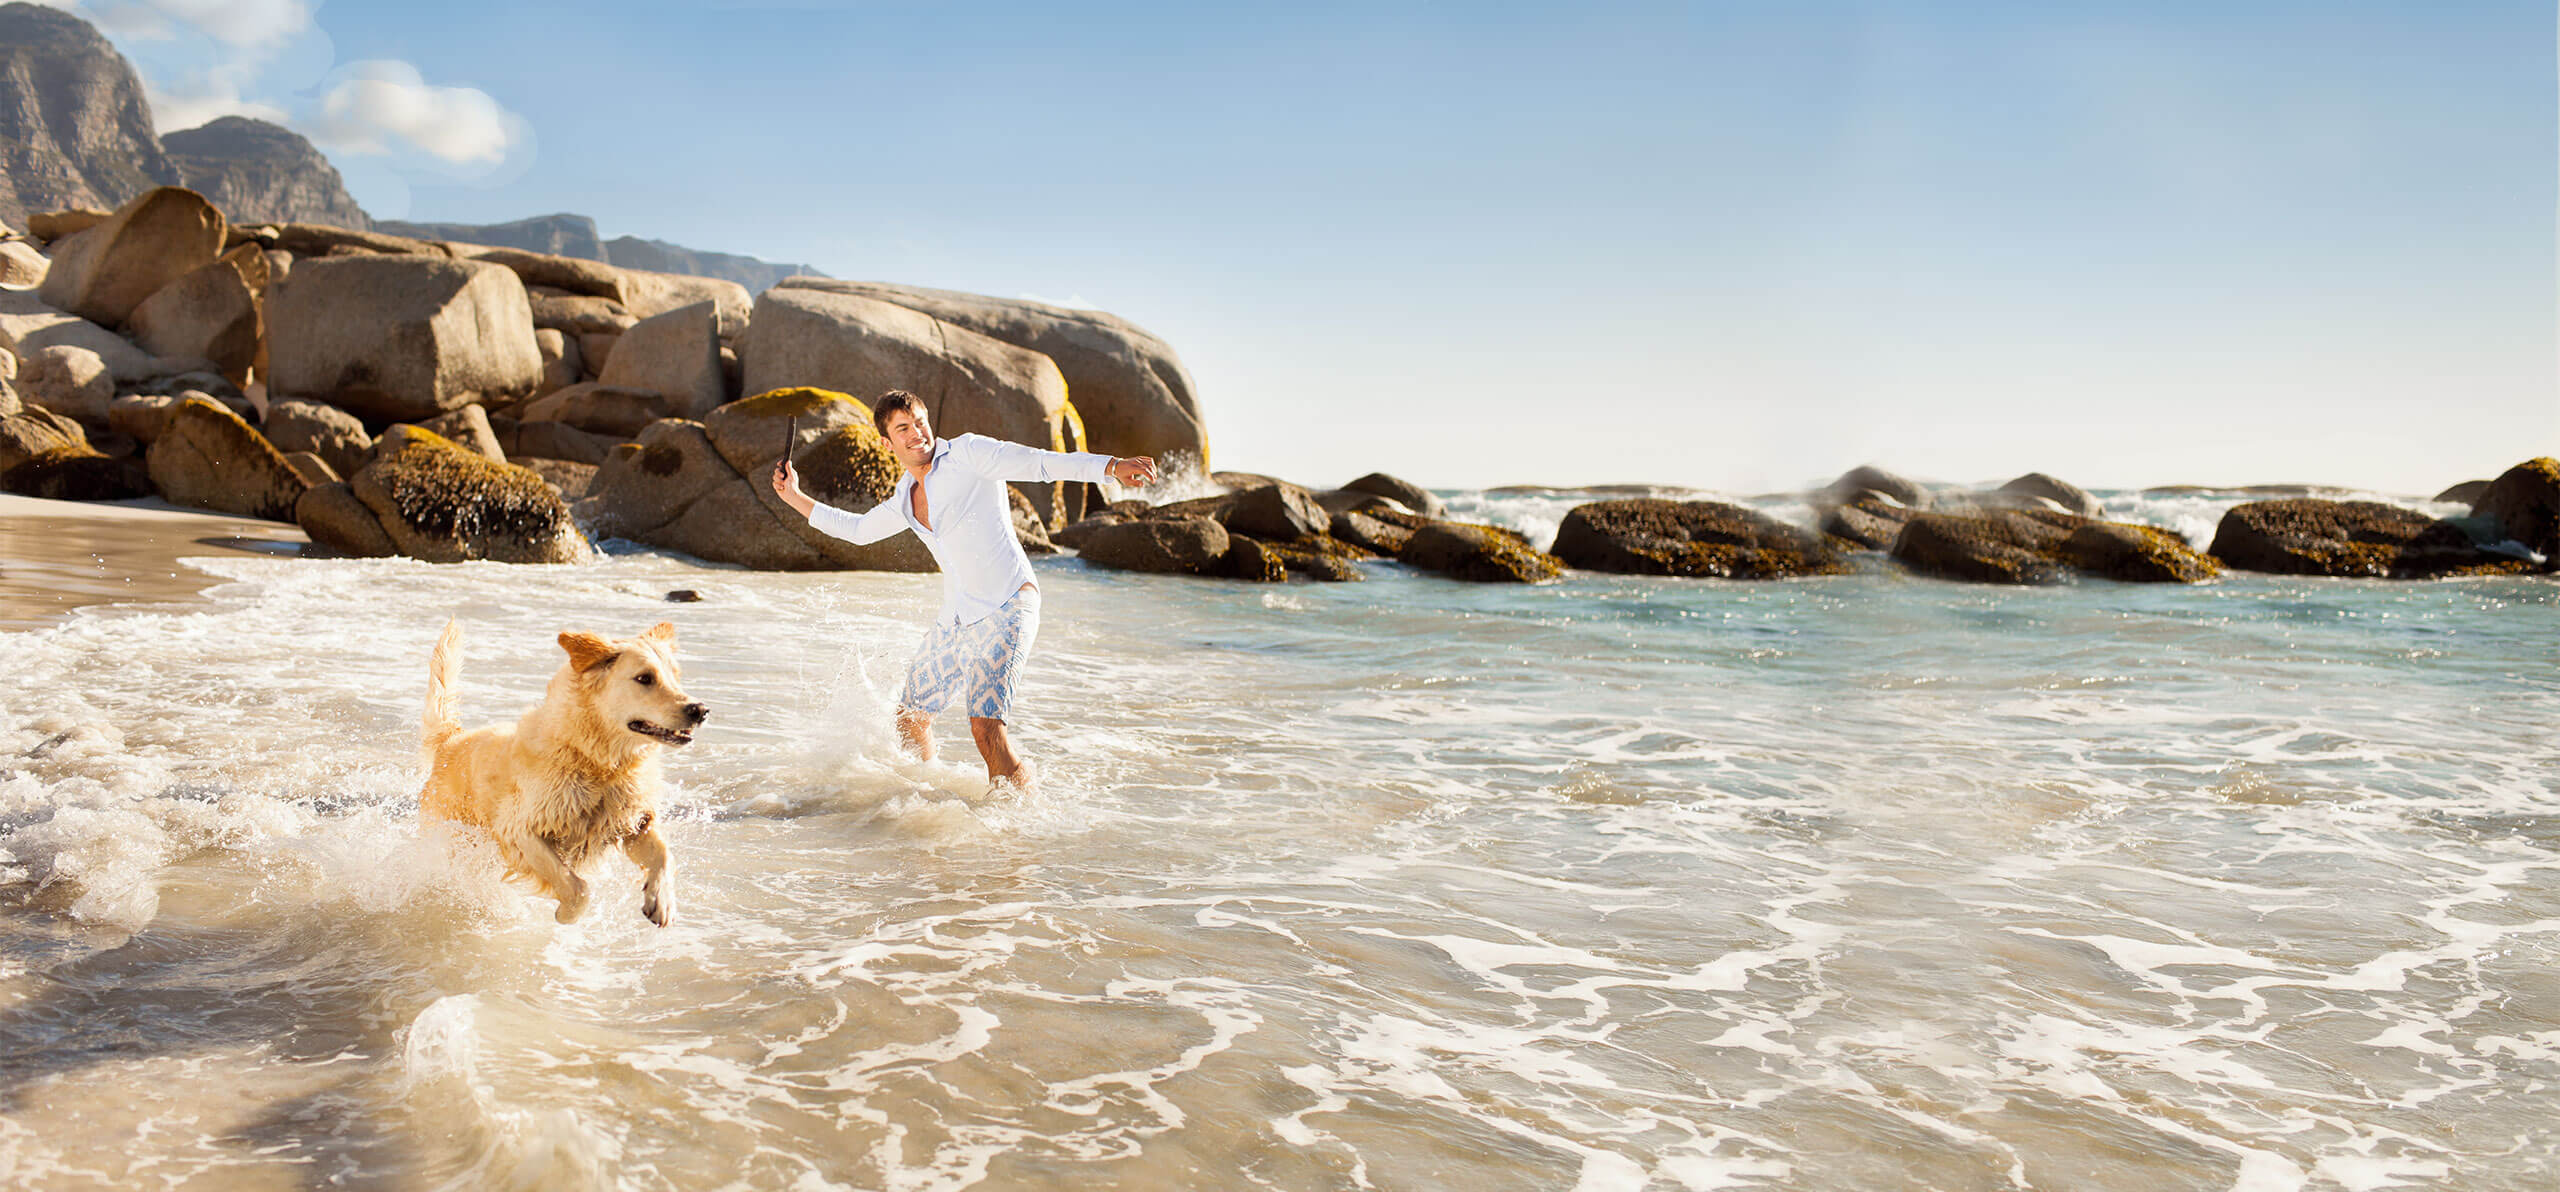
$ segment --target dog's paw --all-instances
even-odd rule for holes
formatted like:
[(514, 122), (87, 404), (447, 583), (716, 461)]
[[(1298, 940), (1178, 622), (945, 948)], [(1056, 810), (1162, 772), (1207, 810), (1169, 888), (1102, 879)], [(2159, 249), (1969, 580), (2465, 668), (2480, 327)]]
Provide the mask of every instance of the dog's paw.
[(556, 921), (561, 924), (573, 923), (582, 916), (587, 906), (588, 898), (586, 884), (579, 880), (569, 893), (561, 898), (555, 916)]
[(657, 927), (664, 928), (669, 925), (671, 918), (671, 909), (666, 901), (653, 895), (645, 898), (641, 910), (642, 915)]

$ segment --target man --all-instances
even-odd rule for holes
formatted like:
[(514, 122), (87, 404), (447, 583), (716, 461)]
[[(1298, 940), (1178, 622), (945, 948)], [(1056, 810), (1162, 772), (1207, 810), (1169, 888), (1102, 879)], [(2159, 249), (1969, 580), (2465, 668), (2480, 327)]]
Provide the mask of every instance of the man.
[(787, 452), (772, 472), (775, 492), (822, 533), (859, 544), (880, 541), (902, 531), (914, 531), (933, 554), (944, 576), (944, 598), (936, 620), (907, 670), (897, 713), (897, 727), (906, 746), (922, 759), (932, 759), (931, 718), (959, 698), (992, 781), (1021, 783), (1021, 766), (1005, 730), (1015, 686), (1037, 631), (1040, 599), (1036, 581), (1014, 531), (1005, 481), (1113, 480), (1131, 488), (1154, 482), (1158, 470), (1152, 458), (1052, 452), (973, 434), (937, 440), (922, 405), (910, 393), (892, 390), (872, 410), (875, 425), (905, 470), (890, 498), (861, 515), (817, 502), (802, 491)]

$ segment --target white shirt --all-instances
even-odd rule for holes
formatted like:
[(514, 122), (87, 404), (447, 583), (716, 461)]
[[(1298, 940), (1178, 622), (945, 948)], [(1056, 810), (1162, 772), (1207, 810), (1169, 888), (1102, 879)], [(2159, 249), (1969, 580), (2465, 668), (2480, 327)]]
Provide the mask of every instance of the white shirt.
[(1026, 584), (1037, 584), (1014, 530), (1005, 481), (1103, 481), (1111, 455), (1054, 452), (968, 433), (953, 439), (939, 439), (924, 484), (930, 528), (914, 520), (910, 495), (915, 482), (912, 472), (902, 474), (891, 497), (860, 515), (817, 502), (807, 520), (822, 533), (858, 544), (873, 543), (911, 529), (930, 550), (944, 574), (944, 598), (936, 623), (956, 625), (973, 623), (993, 613)]

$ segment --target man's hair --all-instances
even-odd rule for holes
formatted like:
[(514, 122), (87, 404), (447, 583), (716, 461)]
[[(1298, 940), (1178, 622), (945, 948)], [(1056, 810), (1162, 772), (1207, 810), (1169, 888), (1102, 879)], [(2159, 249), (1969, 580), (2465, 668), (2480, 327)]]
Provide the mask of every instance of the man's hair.
[(873, 405), (872, 418), (876, 429), (881, 435), (886, 436), (886, 422), (890, 414), (901, 410), (910, 411), (920, 417), (925, 413), (919, 400), (907, 391), (893, 389), (883, 394)]

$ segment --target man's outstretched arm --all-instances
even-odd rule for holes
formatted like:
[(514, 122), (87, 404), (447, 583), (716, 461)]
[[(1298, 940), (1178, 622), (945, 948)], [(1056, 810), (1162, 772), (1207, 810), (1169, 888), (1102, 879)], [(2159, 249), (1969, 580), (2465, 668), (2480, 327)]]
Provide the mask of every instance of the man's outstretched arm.
[(860, 515), (816, 501), (801, 489), (795, 469), (787, 458), (777, 462), (771, 477), (771, 483), (778, 497), (821, 532), (860, 545), (884, 540), (909, 527), (896, 507), (894, 496)]
[(1158, 468), (1151, 457), (1115, 457), (1103, 454), (1056, 452), (980, 435), (970, 435), (954, 441), (972, 470), (997, 480), (1031, 482), (1072, 480), (1098, 483), (1106, 477), (1124, 486), (1137, 487), (1154, 482)]

